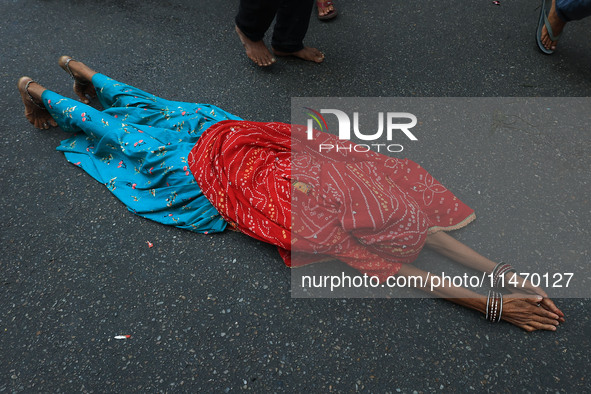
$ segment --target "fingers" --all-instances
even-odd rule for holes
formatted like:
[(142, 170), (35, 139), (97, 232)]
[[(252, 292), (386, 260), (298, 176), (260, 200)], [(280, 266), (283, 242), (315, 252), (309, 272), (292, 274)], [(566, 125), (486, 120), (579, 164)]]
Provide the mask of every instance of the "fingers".
[(508, 319), (509, 322), (512, 323), (529, 332), (532, 332), (538, 330), (556, 331), (558, 323), (554, 320), (547, 320), (545, 319), (541, 321), (531, 320), (526, 323), (519, 323)]
[[(528, 297), (523, 299), (530, 304), (533, 308), (533, 310), (530, 306), (529, 310), (536, 315), (553, 320), (558, 321), (560, 315), (554, 311), (561, 312), (555, 306), (551, 300), (547, 298), (543, 298), (540, 296), (536, 297)], [(555, 310), (553, 310), (547, 307), (548, 304), (554, 306)]]
[(536, 321), (541, 322), (546, 322), (552, 324), (556, 323), (556, 326), (559, 322), (560, 317), (556, 314), (544, 308), (536, 306), (528, 306), (527, 312), (532, 313), (530, 318)]
[(540, 288), (536, 288), (541, 291), (540, 297), (530, 298), (532, 297), (525, 298), (529, 303), (540, 307), (545, 310), (553, 313), (552, 317), (554, 318), (554, 315), (556, 315), (556, 319), (560, 322), (565, 322), (564, 314), (547, 295), (542, 295), (541, 293), (546, 294)]
[(520, 325), (518, 326), (528, 332), (534, 332), (532, 331), (542, 330), (555, 331), (557, 330), (556, 326), (543, 324), (536, 323), (532, 323), (530, 324), (526, 324)]
[(563, 323), (565, 321), (564, 316), (565, 316), (563, 312), (557, 307), (551, 299), (546, 297), (545, 299), (544, 297), (540, 304), (546, 309), (556, 314)]
[(556, 319), (544, 317), (540, 317), (534, 322), (546, 325), (558, 326), (559, 324), (558, 320)]
[(564, 317), (564, 313), (558, 308), (556, 306), (553, 301), (549, 298), (545, 297), (541, 302), (541, 304), (547, 309), (552, 311), (558, 315), (562, 317)]
[[(528, 296), (524, 296), (522, 299), (530, 304), (535, 306), (538, 307), (543, 300), (543, 297), (539, 295), (533, 296), (526, 295)], [(520, 295), (518, 294), (517, 294), (518, 296)]]
[(503, 319), (529, 332), (539, 330), (543, 330), (556, 331), (557, 327), (564, 320), (562, 312), (558, 309), (550, 299), (539, 296), (532, 296), (521, 294), (512, 294), (503, 299)]
[(537, 330), (541, 330), (556, 331), (557, 328), (556, 325), (542, 323), (540, 322), (534, 322), (536, 321), (532, 322), (529, 325), (533, 327)]

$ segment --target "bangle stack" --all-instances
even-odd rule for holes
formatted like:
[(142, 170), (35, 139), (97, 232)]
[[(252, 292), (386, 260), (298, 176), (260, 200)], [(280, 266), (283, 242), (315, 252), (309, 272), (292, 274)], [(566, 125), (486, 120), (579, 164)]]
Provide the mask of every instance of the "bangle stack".
[(505, 274), (511, 272), (516, 273), (516, 271), (510, 264), (506, 264), (501, 262), (496, 265), (492, 272), (491, 276), (492, 288), (504, 288), (504, 278)]
[(486, 319), (491, 322), (495, 323), (500, 321), (501, 319), (503, 303), (502, 293), (491, 290), (488, 293), (486, 309)]

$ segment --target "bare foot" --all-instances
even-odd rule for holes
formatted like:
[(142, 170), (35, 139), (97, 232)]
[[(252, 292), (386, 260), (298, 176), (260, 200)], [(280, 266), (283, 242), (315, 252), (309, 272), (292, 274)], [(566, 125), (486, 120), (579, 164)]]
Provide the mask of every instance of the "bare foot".
[(91, 102), (87, 97), (96, 97), (96, 90), (91, 82), (92, 76), (97, 73), (81, 62), (73, 59), (69, 56), (61, 56), (58, 62), (59, 66), (71, 75), (75, 82), (74, 83), (73, 89), (81, 101), (87, 104)]
[(316, 3), (318, 11), (318, 18), (321, 20), (328, 20), (332, 19), (337, 16), (337, 12), (332, 2), (333, 1), (327, 0), (329, 1), (321, 0), (317, 0)]
[(304, 60), (311, 61), (318, 63), (323, 62), (324, 58), (324, 54), (316, 48), (309, 47), (305, 47), (299, 51), (293, 52), (284, 52), (273, 49), (273, 52), (278, 56), (294, 56), (300, 58)]
[[(551, 8), (548, 15), (548, 20), (551, 26), (553, 35), (556, 39), (560, 35), (563, 30), (566, 23), (559, 18), (556, 11), (555, 4), (555, 0), (553, 0)], [(555, 50), (558, 41), (552, 41), (548, 33), (546, 26), (544, 25), (542, 28), (541, 39), (542, 43), (546, 49)]]
[(51, 127), (55, 127), (58, 125), (44, 106), (41, 97), (42, 94), (46, 89), (28, 77), (24, 76), (18, 80), (18, 89), (21, 95), (22, 100), (25, 107), (25, 116), (29, 122), (39, 129), (48, 129)]
[(259, 66), (264, 67), (269, 66), (276, 62), (276, 59), (271, 53), (265, 45), (263, 41), (251, 41), (236, 25), (235, 29), (244, 47), (245, 47), (247, 56), (254, 62)]

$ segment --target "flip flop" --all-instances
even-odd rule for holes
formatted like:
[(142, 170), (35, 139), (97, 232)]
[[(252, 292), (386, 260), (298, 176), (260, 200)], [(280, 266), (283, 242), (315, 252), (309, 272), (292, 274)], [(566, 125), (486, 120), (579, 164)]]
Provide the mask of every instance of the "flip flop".
[[(549, 55), (554, 53), (554, 50), (546, 48), (543, 44), (541, 40), (542, 30), (544, 26), (546, 26), (549, 38), (554, 42), (557, 42), (561, 34), (554, 36), (551, 25), (548, 19), (548, 15), (550, 10), (551, 9), (546, 7), (547, 0), (542, 0), (542, 2), (539, 21), (536, 33), (536, 41), (539, 48), (542, 52)], [(551, 7), (551, 1), (550, 4)]]
[(321, 20), (329, 20), (335, 18), (337, 15), (337, 11), (332, 1), (330, 0), (322, 1), (324, 0), (317, 0), (316, 3), (318, 9), (323, 8), (327, 8), (332, 5), (334, 9), (330, 11), (330, 12), (323, 16), (318, 15), (318, 19)]

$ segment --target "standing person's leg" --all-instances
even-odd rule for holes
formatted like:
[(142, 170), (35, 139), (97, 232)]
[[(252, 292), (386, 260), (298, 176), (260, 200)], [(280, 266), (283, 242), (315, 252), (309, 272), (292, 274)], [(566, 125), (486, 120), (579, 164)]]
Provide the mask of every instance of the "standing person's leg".
[(547, 54), (552, 54), (556, 48), (558, 40), (566, 24), (571, 21), (582, 19), (591, 15), (591, 0), (552, 0), (549, 10), (545, 9), (547, 1), (543, 1), (538, 30), (537, 35), (538, 43), (542, 51)]
[(279, 56), (295, 56), (305, 60), (312, 61), (319, 63), (324, 60), (324, 55), (319, 49), (304, 46), (303, 41), (307, 32), (310, 18), (314, 2), (314, 0), (282, 0), (280, 4), (278, 11), (272, 39), (272, 47), (275, 54)]
[(268, 66), (274, 63), (276, 59), (264, 44), (263, 39), (266, 32), (270, 26), (277, 12), (279, 5), (279, 1), (275, 0), (241, 0), (238, 13), (235, 19), (236, 29), (240, 39), (246, 50), (247, 56), (259, 66)]
[(566, 22), (568, 22), (582, 19), (591, 15), (591, 0), (556, 0), (556, 12), (559, 18)]

